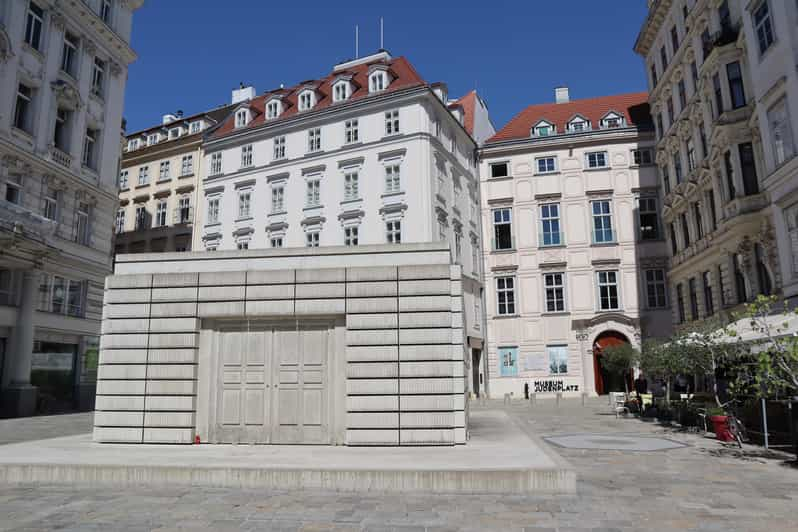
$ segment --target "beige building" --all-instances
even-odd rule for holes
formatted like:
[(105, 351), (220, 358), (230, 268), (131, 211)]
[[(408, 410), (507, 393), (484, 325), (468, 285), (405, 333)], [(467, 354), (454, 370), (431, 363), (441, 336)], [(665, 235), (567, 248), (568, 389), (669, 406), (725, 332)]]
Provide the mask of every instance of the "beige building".
[(224, 118), (232, 108), (224, 106), (205, 113), (184, 117), (181, 112), (164, 115), (160, 125), (127, 135), (119, 178), (119, 204), (114, 223), (116, 237), (114, 254), (152, 252), (191, 251), (195, 208), (203, 164), (203, 133)]
[[(784, 63), (770, 66), (783, 72), (765, 77), (759, 72), (776, 35), (775, 15), (770, 8), (782, 2), (729, 0), (717, 1), (692, 0), (685, 2), (649, 1), (649, 11), (634, 48), (645, 59), (650, 88), (649, 100), (657, 131), (657, 160), (664, 199), (663, 214), (672, 260), (669, 276), (675, 323), (681, 323), (728, 311), (760, 294), (781, 293), (782, 285), (772, 207), (764, 178), (778, 166), (771, 156), (772, 146), (764, 147), (761, 136), (770, 126), (762, 121), (767, 112), (756, 111), (762, 98), (768, 102), (763, 107), (783, 102), (787, 78), (794, 87), (795, 71)], [(794, 36), (795, 3), (783, 19), (782, 37)], [(784, 244), (787, 220), (779, 220)], [(761, 79), (768, 85), (752, 92)], [(788, 141), (790, 158), (794, 152), (791, 137)], [(780, 114), (787, 112), (785, 102)]]
[(654, 139), (645, 93), (640, 93), (570, 101), (567, 88), (558, 88), (555, 103), (529, 106), (482, 146), (480, 156), (488, 346), (488, 375), (490, 395), (499, 396), (505, 393), (522, 394), (527, 383), (531, 393), (602, 393), (623, 388), (621, 377), (603, 372), (599, 363), (602, 347), (623, 342), (639, 345), (642, 336), (663, 336), (669, 333), (669, 301), (665, 276), (669, 261), (662, 232), (657, 178), (653, 158)]

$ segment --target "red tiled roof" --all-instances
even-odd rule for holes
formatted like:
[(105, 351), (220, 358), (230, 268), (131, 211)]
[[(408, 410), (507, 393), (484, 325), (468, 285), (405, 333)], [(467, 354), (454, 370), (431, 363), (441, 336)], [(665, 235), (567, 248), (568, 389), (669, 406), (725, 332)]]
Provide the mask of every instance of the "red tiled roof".
[(345, 70), (334, 72), (319, 80), (304, 81), (292, 87), (267, 92), (252, 99), (248, 104), (254, 117), (245, 128), (234, 128), (234, 118), (231, 114), (213, 134), (213, 138), (222, 137), (230, 133), (235, 129), (240, 130), (257, 127), (265, 123), (265, 103), (272, 96), (276, 94), (282, 94), (283, 110), (279, 117), (268, 122), (277, 122), (298, 115), (298, 94), (308, 83), (317, 85), (316, 91), (317, 101), (312, 111), (324, 109), (332, 106), (332, 85), (339, 75), (348, 75), (352, 77), (353, 91), (349, 99), (351, 101), (371, 96), (368, 91), (368, 75), (370, 66), (376, 64), (383, 64), (388, 67), (393, 79), (387, 88), (378, 94), (384, 94), (415, 86), (422, 86), (426, 84), (424, 80), (404, 57), (397, 57), (387, 61), (377, 60), (371, 63), (359, 64)]
[(463, 125), (468, 133), (473, 136), (474, 122), (474, 116), (476, 104), (476, 91), (472, 89), (472, 91), (460, 98), (455, 103), (463, 107), (464, 119)]
[(592, 128), (598, 128), (599, 122), (608, 112), (613, 111), (623, 115), (629, 125), (648, 125), (652, 123), (648, 103), (648, 92), (634, 93), (575, 100), (565, 103), (552, 103), (531, 105), (512, 118), (504, 127), (486, 142), (494, 142), (517, 139), (525, 139), (530, 137), (531, 128), (542, 120), (554, 124), (558, 133), (566, 132), (566, 125), (574, 116), (579, 115), (590, 121)]

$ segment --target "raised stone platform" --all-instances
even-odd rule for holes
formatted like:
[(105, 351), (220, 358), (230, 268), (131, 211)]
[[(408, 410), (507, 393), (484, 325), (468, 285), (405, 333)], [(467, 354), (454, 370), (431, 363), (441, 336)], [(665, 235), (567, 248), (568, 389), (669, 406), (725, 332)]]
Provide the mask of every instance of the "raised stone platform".
[(371, 492), (400, 491), (426, 491), (440, 493), (492, 493), (515, 494), (546, 493), (575, 493), (576, 475), (569, 465), (543, 445), (530, 439), (503, 411), (474, 411), (471, 416), (471, 438), (467, 445), (455, 447), (421, 447), (367, 448), (324, 446), (250, 445), (200, 445), (186, 446), (103, 444), (92, 442), (90, 434), (0, 446), (0, 483), (51, 483), (62, 484), (182, 486), (189, 485), (301, 490), (306, 489)]

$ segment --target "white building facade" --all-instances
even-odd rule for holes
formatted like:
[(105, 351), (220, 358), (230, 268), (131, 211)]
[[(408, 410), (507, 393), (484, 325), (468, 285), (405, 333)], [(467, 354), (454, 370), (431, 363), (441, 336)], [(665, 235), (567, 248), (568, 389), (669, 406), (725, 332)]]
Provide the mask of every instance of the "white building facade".
[(43, 412), (92, 407), (104, 278), (110, 272), (113, 218), (116, 204), (123, 103), (128, 64), (137, 57), (129, 45), (133, 12), (142, 5), (142, 1), (92, 0), (79, 3), (13, 0), (0, 3), (0, 230), (3, 252), (0, 261), (0, 377), (3, 412), (7, 415), (29, 415), (38, 410)]
[[(484, 336), (483, 306), (481, 302), (480, 223), (474, 141), (466, 123), (490, 127), (489, 119), (468, 122), (466, 114), (475, 108), (476, 94), (471, 102), (449, 102), (444, 84), (426, 84), (405, 58), (393, 58), (385, 51), (335, 66), (331, 74), (322, 79), (308, 81), (291, 88), (282, 88), (239, 102), (226, 121), (208, 135), (205, 144), (204, 176), (194, 235), (194, 250), (219, 250), (430, 242), (445, 241), (450, 245), (453, 262), (462, 266), (466, 333), (478, 361)], [(480, 111), (488, 112), (480, 100)]]
[(480, 149), (480, 165), (488, 335), (486, 375), (493, 397), (511, 393), (522, 397), (527, 384), (529, 393), (599, 394), (624, 388), (621, 376), (609, 374), (599, 366), (602, 348), (623, 342), (639, 347), (641, 336), (668, 336), (669, 301), (665, 280), (668, 262), (660, 219), (659, 193), (653, 157), (654, 140), (645, 93), (570, 101), (567, 88), (558, 88), (557, 103), (530, 106), (515, 117)]

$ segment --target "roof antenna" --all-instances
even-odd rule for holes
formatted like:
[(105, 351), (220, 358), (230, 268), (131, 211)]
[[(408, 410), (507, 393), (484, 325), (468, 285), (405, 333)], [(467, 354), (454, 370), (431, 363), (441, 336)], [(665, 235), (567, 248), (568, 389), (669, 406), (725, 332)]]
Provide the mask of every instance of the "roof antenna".
[(355, 28), (355, 59), (359, 58), (359, 33), (358, 25), (356, 25)]
[(384, 38), (383, 21), (383, 17), (380, 17), (380, 49), (383, 50), (384, 48)]

